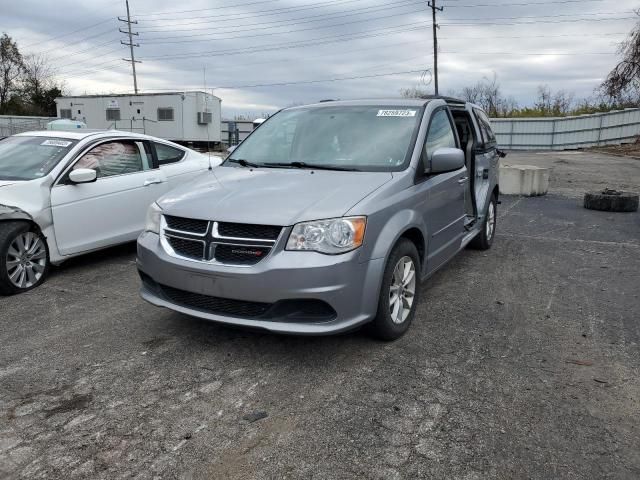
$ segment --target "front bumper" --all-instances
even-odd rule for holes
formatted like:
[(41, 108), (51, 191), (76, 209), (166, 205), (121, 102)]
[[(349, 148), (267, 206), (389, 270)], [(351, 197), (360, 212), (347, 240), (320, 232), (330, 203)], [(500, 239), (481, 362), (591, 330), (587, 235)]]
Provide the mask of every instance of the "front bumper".
[[(141, 296), (150, 303), (189, 315), (213, 321), (282, 333), (317, 335), (336, 333), (352, 329), (372, 319), (376, 314), (381, 280), (384, 267), (384, 258), (360, 263), (360, 250), (340, 255), (325, 255), (313, 252), (297, 252), (285, 251), (282, 244), (275, 245), (272, 253), (259, 263), (250, 267), (241, 267), (214, 265), (172, 257), (164, 251), (156, 234), (145, 232), (138, 238), (138, 254), (137, 265), (143, 279)], [(335, 313), (330, 319), (314, 320), (307, 317), (273, 316), (267, 319), (215, 313), (178, 302), (167, 296), (159, 285), (202, 296), (207, 296), (234, 301), (259, 302), (266, 304), (279, 304), (285, 301), (314, 301), (326, 303)]]

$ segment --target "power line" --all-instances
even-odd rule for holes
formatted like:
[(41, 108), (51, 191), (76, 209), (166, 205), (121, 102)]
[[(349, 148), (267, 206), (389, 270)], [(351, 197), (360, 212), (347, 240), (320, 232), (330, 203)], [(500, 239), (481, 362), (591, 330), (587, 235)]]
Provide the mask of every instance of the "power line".
[(261, 1), (256, 1), (242, 4), (238, 4), (225, 6), (218, 6), (209, 8), (201, 9), (197, 9), (177, 11), (156, 12), (152, 13), (142, 13), (135, 15), (138, 17), (143, 17), (163, 15), (174, 15), (182, 13), (189, 13), (206, 11), (213, 10), (218, 10), (230, 8), (236, 8), (258, 4), (268, 3), (272, 3), (273, 0), (259, 0)]
[[(386, 15), (346, 22), (329, 24), (303, 28), (293, 29), (277, 32), (268, 32), (249, 35), (243, 32), (260, 31), (259, 27), (245, 30), (237, 30), (225, 32), (221, 32), (222, 34), (231, 33), (242, 33), (239, 35), (223, 37), (218, 37), (196, 40), (185, 40), (161, 41), (157, 42), (152, 40), (150, 41), (145, 40), (144, 45), (165, 44), (173, 44), (197, 42), (208, 41), (213, 41), (228, 40), (240, 38), (251, 38), (287, 34), (322, 29), (331, 28), (339, 26), (350, 25), (358, 23), (374, 21), (403, 16), (414, 13), (420, 13), (422, 10), (411, 10), (390, 15)], [(276, 27), (279, 28), (287, 26), (285, 25)], [(174, 37), (164, 37), (167, 38), (176, 38)], [(395, 9), (398, 7), (389, 7)], [(299, 22), (302, 23), (310, 23), (308, 22)], [(415, 4), (420, 2), (412, 2)], [(295, 25), (295, 22), (290, 25)]]
[(127, 16), (126, 20), (122, 18), (118, 17), (118, 20), (127, 24), (128, 31), (118, 30), (122, 33), (128, 34), (129, 41), (127, 42), (121, 40), (120, 43), (130, 47), (130, 51), (131, 59), (122, 59), (131, 63), (133, 73), (134, 91), (136, 95), (138, 94), (137, 77), (135, 64), (141, 62), (135, 60), (134, 51), (134, 47), (139, 47), (140, 45), (136, 43), (135, 45), (133, 42), (133, 35), (137, 36), (140, 34), (137, 32), (132, 32), (131, 25), (139, 23), (136, 20), (132, 21), (130, 15), (129, 2), (130, 1), (126, 0), (126, 6)]
[[(303, 10), (309, 10), (326, 7), (341, 6), (350, 3), (361, 2), (365, 0), (330, 0), (319, 2), (303, 6), (293, 7), (286, 7), (238, 13), (228, 13), (226, 14), (179, 18), (175, 20), (187, 20), (220, 19), (229, 18), (227, 20), (216, 20), (219, 21), (228, 21), (243, 20), (249, 18), (259, 18), (267, 16), (280, 15), (284, 13), (288, 14), (293, 12), (297, 12)], [(190, 22), (174, 24), (165, 24), (165, 26), (175, 26), (188, 25), (200, 23), (208, 23), (212, 20), (206, 20), (203, 22)], [(139, 27), (142, 29), (158, 28), (158, 25), (152, 25), (144, 26)], [(160, 22), (164, 21), (162, 18), (155, 20), (142, 20), (142, 22)], [(236, 18), (230, 18), (228, 17), (238, 17)]]
[[(313, 15), (286, 20), (282, 20), (271, 22), (260, 22), (251, 24), (239, 25), (239, 27), (249, 27), (256, 26), (261, 28), (254, 28), (225, 31), (219, 31), (221, 34), (260, 30), (267, 28), (280, 28), (288, 26), (308, 23), (312, 23), (318, 21), (318, 17), (325, 17), (320, 20), (332, 20), (339, 18), (371, 13), (391, 9), (396, 9), (400, 7), (418, 5), (422, 4), (424, 0), (403, 0), (392, 2), (382, 7), (376, 7), (375, 10), (368, 10), (375, 7), (367, 7), (355, 9), (340, 13)], [(183, 38), (213, 35), (209, 32), (206, 33), (174, 36), (158, 37), (148, 37), (156, 43), (166, 43), (154, 41), (174, 38)], [(273, 24), (285, 24), (271, 26)], [(414, 12), (404, 12), (408, 14)], [(335, 18), (325, 18), (331, 16)]]
[[(267, 45), (262, 47), (247, 47), (204, 53), (206, 54), (197, 54), (197, 57), (209, 57), (247, 54), (258, 53), (265, 51), (286, 50), (303, 47), (343, 42), (367, 38), (385, 36), (416, 31), (422, 31), (426, 22), (415, 22), (415, 23), (396, 25), (392, 27), (386, 27), (368, 30), (360, 33), (335, 35), (314, 38), (310, 41), (287, 42)], [(176, 55), (163, 55), (152, 57), (144, 57), (145, 60), (155, 60), (160, 59), (169, 61), (176, 60), (181, 60), (191, 58), (184, 54)], [(111, 63), (115, 60), (110, 60), (93, 66), (95, 67)], [(83, 70), (79, 70), (80, 74), (76, 74), (73, 76), (84, 76)], [(104, 68), (92, 71), (106, 70), (108, 68)]]
[[(531, 2), (521, 3), (497, 3), (479, 4), (459, 5), (455, 4), (451, 5), (448, 4), (444, 5), (448, 8), (462, 8), (485, 7), (491, 7), (496, 6), (500, 7), (513, 6), (531, 6), (542, 5), (565, 4), (575, 3), (598, 2), (607, 1), (605, 0), (555, 0), (549, 1), (535, 3)], [(446, 0), (451, 1), (453, 0)]]
[[(325, 36), (301, 41), (273, 43), (260, 46), (254, 46), (223, 50), (216, 51), (196, 52), (183, 52), (175, 54), (151, 56), (145, 57), (145, 59), (172, 58), (191, 58), (234, 54), (243, 53), (247, 50), (251, 53), (291, 47), (308, 46), (337, 42), (339, 38), (348, 36), (347, 40), (380, 36), (389, 34), (402, 33), (422, 29), (427, 21), (423, 21), (378, 28), (356, 33), (351, 33)], [(380, 32), (385, 30), (400, 29), (392, 32)], [(369, 32), (379, 32), (374, 34)]]
[(44, 43), (47, 43), (53, 40), (71, 35), (78, 32), (86, 30), (111, 21), (114, 19), (110, 18), (105, 20), (70, 32), (62, 34), (52, 37), (50, 37), (45, 40), (25, 45), (21, 48), (27, 48)]
[[(74, 45), (81, 43), (109, 34), (113, 34), (113, 29), (112, 28), (90, 36), (75, 40), (73, 42)], [(34, 53), (38, 54), (43, 54), (51, 52), (56, 50), (60, 50), (61, 46), (55, 46), (57, 47), (52, 47), (45, 50), (42, 50)], [(67, 46), (70, 44), (63, 44), (63, 46)], [(26, 48), (28, 47), (23, 47)]]
[[(234, 89), (253, 88), (266, 87), (283, 86), (307, 84), (324, 83), (331, 82), (352, 80), (370, 78), (374, 78), (406, 74), (419, 73), (425, 71), (423, 70), (412, 70), (383, 73), (367, 75), (363, 75), (344, 77), (340, 77), (325, 79), (310, 80), (302, 81), (297, 81), (270, 83), (263, 83), (240, 85), (219, 86), (211, 88), (212, 90), (219, 89)], [(164, 88), (160, 89), (145, 89), (150, 91), (165, 90), (172, 90), (169, 88)]]
[(548, 24), (569, 23), (573, 23), (595, 21), (606, 21), (629, 20), (634, 19), (634, 17), (617, 17), (613, 18), (602, 18), (574, 19), (570, 20), (548, 21), (541, 21), (515, 22), (484, 22), (450, 23), (441, 23), (440, 26), (466, 26), (489, 25), (501, 25), (499, 26), (512, 25), (537, 24)]
[[(498, 17), (492, 16), (486, 20), (503, 20), (522, 19), (529, 19), (552, 18), (566, 17), (585, 16), (614, 15), (631, 13), (635, 13), (631, 9), (630, 11), (608, 12), (585, 13), (575, 14), (576, 13), (568, 14), (540, 15), (525, 15), (506, 17)], [(481, 20), (485, 20), (480, 18), (476, 17), (472, 17), (470, 18), (451, 18), (446, 20), (455, 21), (464, 21)], [(581, 19), (575, 19), (577, 21)]]

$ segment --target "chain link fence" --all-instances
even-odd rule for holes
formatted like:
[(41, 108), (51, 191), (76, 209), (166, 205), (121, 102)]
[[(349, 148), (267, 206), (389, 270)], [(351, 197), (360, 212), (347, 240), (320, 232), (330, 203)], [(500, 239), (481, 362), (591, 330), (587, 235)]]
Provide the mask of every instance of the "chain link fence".
[(12, 116), (0, 115), (0, 137), (4, 137), (28, 131), (46, 130), (47, 123), (53, 120), (56, 120), (56, 117), (44, 117), (22, 116)]

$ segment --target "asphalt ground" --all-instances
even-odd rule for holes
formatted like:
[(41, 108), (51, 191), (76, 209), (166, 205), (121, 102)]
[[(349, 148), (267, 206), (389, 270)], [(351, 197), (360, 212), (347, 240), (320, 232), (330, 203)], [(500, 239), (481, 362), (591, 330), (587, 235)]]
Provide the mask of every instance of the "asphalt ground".
[(581, 205), (582, 191), (605, 186), (640, 190), (640, 162), (636, 160), (590, 153), (568, 154), (511, 153), (504, 163), (548, 165), (553, 168), (550, 194), (537, 198), (501, 197), (496, 240), (489, 252), (466, 250), (421, 287), (424, 293), (409, 334), (394, 343), (380, 343), (359, 332), (333, 337), (293, 337), (231, 329), (152, 307), (138, 297), (139, 282), (135, 267), (135, 245), (127, 245), (78, 258), (55, 269), (45, 285), (24, 295), (0, 298), (0, 478), (49, 479), (91, 478), (271, 479), (280, 478), (329, 479), (365, 478), (384, 479), (640, 479), (640, 213), (618, 214), (585, 210)]

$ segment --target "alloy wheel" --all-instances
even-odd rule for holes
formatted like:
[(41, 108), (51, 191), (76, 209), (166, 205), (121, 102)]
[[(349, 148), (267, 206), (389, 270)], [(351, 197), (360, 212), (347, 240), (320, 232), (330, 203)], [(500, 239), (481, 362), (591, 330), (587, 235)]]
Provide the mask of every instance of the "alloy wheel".
[(47, 259), (46, 248), (42, 239), (35, 232), (25, 232), (16, 236), (9, 246), (6, 261), (6, 267), (9, 280), (15, 287), (23, 289), (29, 288), (35, 285), (42, 277), (45, 271)]
[(407, 256), (403, 256), (397, 263), (394, 269), (389, 292), (389, 311), (392, 321), (396, 324), (401, 324), (406, 320), (410, 313), (414, 302), (416, 287), (416, 269), (415, 264), (411, 257)]
[(494, 233), (496, 220), (495, 215), (495, 206), (493, 202), (490, 202), (488, 208), (486, 226), (486, 237), (487, 241), (491, 240)]

